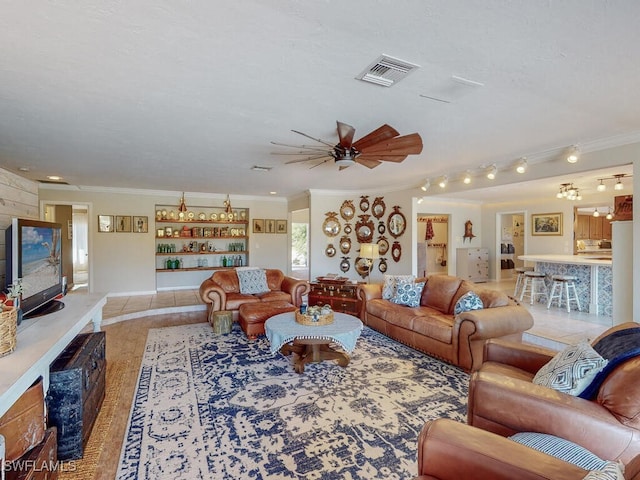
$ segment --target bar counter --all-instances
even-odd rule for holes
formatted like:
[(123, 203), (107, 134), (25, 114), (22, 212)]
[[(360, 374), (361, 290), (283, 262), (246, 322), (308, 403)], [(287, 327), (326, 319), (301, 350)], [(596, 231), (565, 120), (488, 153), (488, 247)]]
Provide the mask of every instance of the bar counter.
[[(546, 274), (546, 281), (549, 291), (551, 286), (551, 276), (556, 274), (577, 276), (576, 288), (581, 306), (581, 310), (593, 314), (611, 317), (613, 300), (612, 289), (612, 261), (609, 255), (588, 255), (584, 254), (576, 255), (533, 254), (517, 256), (522, 260), (535, 263), (535, 270)], [(556, 302), (551, 308), (555, 308)]]

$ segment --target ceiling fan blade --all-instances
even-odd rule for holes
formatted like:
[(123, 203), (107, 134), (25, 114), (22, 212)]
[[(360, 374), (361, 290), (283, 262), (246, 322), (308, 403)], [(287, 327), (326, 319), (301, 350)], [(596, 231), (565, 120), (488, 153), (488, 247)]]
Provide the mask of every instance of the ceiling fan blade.
[(350, 149), (352, 145), (355, 132), (355, 128), (345, 123), (337, 121), (337, 128), (339, 139), (339, 143), (342, 147), (346, 149)]
[(313, 140), (317, 142), (321, 143), (330, 147), (333, 147), (334, 145), (327, 142), (321, 139), (312, 137), (311, 136), (304, 133), (296, 130), (292, 130), (292, 132), (296, 133), (305, 137)]
[(372, 154), (374, 153), (386, 155), (401, 155), (420, 154), (423, 148), (422, 140), (419, 134), (415, 133), (386, 140), (379, 142), (364, 149), (359, 149), (362, 154)]
[(327, 159), (317, 164), (312, 166), (313, 167), (309, 167), (309, 169), (311, 169), (321, 165), (325, 163), (331, 159), (332, 158), (327, 158)]
[(377, 162), (388, 161), (398, 163), (402, 162), (403, 160), (407, 158), (407, 155), (392, 155), (368, 154), (364, 154), (357, 157), (357, 159), (363, 159), (369, 161), (379, 161)]
[(303, 149), (315, 151), (321, 151), (326, 152), (327, 150), (323, 147), (321, 147), (313, 145), (294, 145), (276, 142), (271, 141), (270, 143), (277, 146), (280, 146), (292, 148)]
[(358, 151), (362, 151), (382, 141), (390, 139), (395, 137), (400, 134), (392, 127), (386, 124), (385, 124), (356, 141), (353, 145)]
[(360, 164), (365, 166), (371, 169), (376, 167), (381, 164), (381, 162), (377, 160), (374, 159), (364, 158), (362, 156), (358, 156), (355, 161)]
[(304, 162), (314, 160), (316, 160), (327, 157), (327, 161), (331, 157), (325, 154), (324, 155), (320, 155), (312, 156), (300, 159), (293, 160), (285, 162), (285, 164), (291, 164)]

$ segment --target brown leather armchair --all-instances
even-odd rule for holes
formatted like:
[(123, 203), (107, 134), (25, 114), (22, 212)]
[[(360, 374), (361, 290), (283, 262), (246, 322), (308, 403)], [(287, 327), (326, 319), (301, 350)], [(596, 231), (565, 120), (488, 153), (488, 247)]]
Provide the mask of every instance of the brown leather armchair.
[[(539, 480), (543, 479), (566, 480), (578, 480), (583, 478), (588, 472), (580, 467), (540, 452), (498, 435), (451, 420), (445, 418), (427, 422), (420, 433), (418, 440), (418, 476), (413, 480), (460, 480), (464, 479), (485, 480)], [(625, 466), (625, 479), (640, 480), (640, 457), (636, 457)]]
[[(640, 357), (634, 357), (620, 364), (612, 370), (601, 385), (595, 398), (587, 400), (532, 383), (535, 373), (557, 353), (553, 350), (531, 345), (492, 340), (485, 345), (484, 365), (470, 378), (468, 406), (468, 424), (505, 436), (527, 431), (551, 434), (571, 441), (586, 448), (601, 458), (628, 462), (640, 453)], [(628, 322), (609, 329), (593, 342), (614, 331), (629, 328), (639, 328), (640, 324)]]

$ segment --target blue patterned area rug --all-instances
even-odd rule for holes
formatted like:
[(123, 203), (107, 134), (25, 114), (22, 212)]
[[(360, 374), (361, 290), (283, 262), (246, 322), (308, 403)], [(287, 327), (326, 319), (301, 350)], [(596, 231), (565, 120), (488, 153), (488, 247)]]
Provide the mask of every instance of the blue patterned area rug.
[(271, 355), (266, 337), (250, 342), (235, 323), (231, 334), (214, 336), (209, 323), (150, 329), (120, 461), (118, 479), (364, 479), (409, 479), (417, 474), (417, 437), (426, 420), (445, 417), (465, 422), (469, 376), (462, 371), (409, 348), (365, 327), (348, 366), (344, 369), (333, 362), (308, 364), (303, 374), (295, 374), (289, 358), (279, 354)]

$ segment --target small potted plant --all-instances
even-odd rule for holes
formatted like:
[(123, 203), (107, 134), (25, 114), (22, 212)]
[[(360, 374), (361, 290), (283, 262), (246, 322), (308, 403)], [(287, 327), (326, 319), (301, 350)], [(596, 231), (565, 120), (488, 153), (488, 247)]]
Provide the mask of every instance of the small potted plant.
[(22, 318), (22, 311), (20, 307), (21, 298), (23, 291), (22, 279), (18, 279), (9, 286), (4, 303), (5, 306), (9, 302), (11, 302), (13, 307), (17, 310), (17, 324), (20, 325)]

